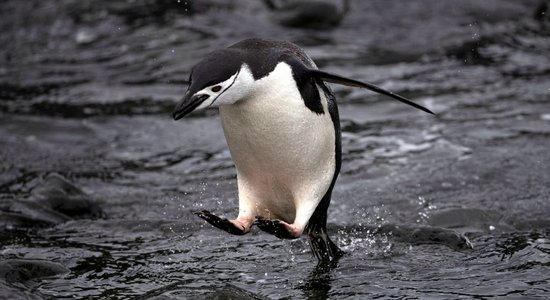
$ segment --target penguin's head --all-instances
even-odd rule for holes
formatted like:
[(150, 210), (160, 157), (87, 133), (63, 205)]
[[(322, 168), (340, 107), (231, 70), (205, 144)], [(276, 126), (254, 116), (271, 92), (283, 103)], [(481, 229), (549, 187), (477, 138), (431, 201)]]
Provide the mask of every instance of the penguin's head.
[(201, 61), (193, 67), (189, 80), (189, 86), (183, 98), (175, 108), (173, 114), (173, 118), (177, 120), (187, 115), (193, 111), (211, 107), (216, 107), (221, 105), (232, 104), (246, 97), (253, 88), (254, 80), (248, 67), (239, 57), (239, 55), (228, 49), (224, 49), (210, 53)]

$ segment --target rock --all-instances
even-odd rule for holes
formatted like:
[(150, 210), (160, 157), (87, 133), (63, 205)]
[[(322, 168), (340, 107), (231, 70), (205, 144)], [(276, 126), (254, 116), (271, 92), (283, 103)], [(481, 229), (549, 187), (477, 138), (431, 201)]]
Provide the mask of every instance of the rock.
[(99, 207), (91, 197), (85, 193), (79, 188), (60, 175), (54, 173), (49, 175), (45, 178), (43, 183), (32, 190), (30, 199), (34, 202), (46, 206), (52, 210), (63, 214), (69, 217), (74, 218), (92, 217), (93, 218), (101, 216), (101, 211)]
[[(10, 230), (18, 228), (31, 227), (45, 227), (54, 225), (65, 221), (54, 218), (50, 218), (50, 215), (44, 212), (40, 212), (40, 210), (26, 209), (27, 207), (19, 203), (14, 203), (11, 209), (15, 209), (19, 212), (4, 212), (0, 211), (0, 228), (2, 228)], [(25, 210), (28, 214), (30, 211), (30, 215), (25, 215)]]
[(349, 0), (343, 0), (340, 10), (338, 5), (332, 2), (315, 0), (299, 1), (283, 1), (280, 3), (270, 0), (263, 0), (272, 11), (274, 20), (278, 23), (286, 27), (306, 28), (315, 29), (329, 29), (338, 26), (349, 9)]
[(377, 231), (377, 233), (391, 234), (395, 238), (403, 242), (414, 244), (439, 244), (444, 245), (456, 250), (462, 250), (473, 249), (473, 245), (467, 237), (453, 230), (443, 228), (426, 226), (420, 227), (413, 227), (390, 224), (387, 224), (380, 227)]
[(0, 262), (0, 279), (7, 283), (25, 282), (26, 281), (37, 278), (50, 276), (67, 273), (70, 271), (66, 267), (58, 263), (43, 260), (21, 259), (8, 259)]
[(14, 200), (6, 211), (0, 212), (0, 226), (9, 229), (29, 227), (40, 227), (51, 226), (75, 219), (97, 218), (102, 216), (102, 211), (98, 203), (91, 197), (59, 174), (50, 174), (37, 186), (31, 191), (31, 195), (26, 199), (18, 200)]

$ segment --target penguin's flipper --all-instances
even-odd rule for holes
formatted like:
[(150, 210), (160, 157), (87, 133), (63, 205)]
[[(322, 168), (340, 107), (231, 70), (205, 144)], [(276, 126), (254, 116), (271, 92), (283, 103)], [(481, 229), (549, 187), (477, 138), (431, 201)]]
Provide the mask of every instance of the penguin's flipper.
[(435, 114), (432, 111), (404, 97), (394, 93), (381, 88), (375, 85), (369, 83), (363, 82), (333, 74), (319, 70), (313, 69), (309, 69), (308, 73), (311, 77), (316, 78), (328, 82), (342, 85), (365, 88), (377, 93), (391, 97), (399, 101), (431, 114)]
[(225, 218), (221, 218), (209, 212), (210, 211), (203, 210), (203, 211), (193, 213), (203, 219), (215, 227), (222, 230), (234, 235), (245, 235), (248, 231), (243, 228), (240, 228), (227, 219)]
[(254, 224), (258, 226), (261, 230), (282, 239), (296, 239), (300, 235), (296, 236), (291, 232), (289, 230), (282, 221), (275, 219), (273, 220), (264, 218), (258, 215)]

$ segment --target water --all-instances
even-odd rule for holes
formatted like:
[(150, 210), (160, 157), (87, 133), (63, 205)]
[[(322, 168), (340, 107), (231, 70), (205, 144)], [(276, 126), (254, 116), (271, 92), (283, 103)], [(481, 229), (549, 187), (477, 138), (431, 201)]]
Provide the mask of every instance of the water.
[[(550, 57), (549, 22), (538, 1), (387, 1), (350, 1), (352, 9), (334, 29), (285, 28), (277, 24), (275, 15), (259, 1), (95, 1), (94, 5), (66, 0), (53, 3), (40, 1), (6, 1), (0, 5), (0, 112), (0, 294), (3, 298), (150, 299), (266, 299), (467, 298), (550, 298), (550, 163)], [(302, 45), (321, 68), (377, 84), (410, 97), (437, 112), (435, 117), (363, 90), (333, 85), (340, 107), (343, 131), (343, 165), (329, 212), (329, 232), (347, 254), (334, 266), (317, 266), (305, 238), (285, 242), (255, 230), (244, 237), (231, 236), (209, 226), (191, 213), (205, 209), (232, 217), (237, 211), (235, 172), (215, 110), (203, 112), (177, 122), (170, 120), (171, 109), (183, 94), (190, 68), (207, 52), (253, 36), (287, 39)]]

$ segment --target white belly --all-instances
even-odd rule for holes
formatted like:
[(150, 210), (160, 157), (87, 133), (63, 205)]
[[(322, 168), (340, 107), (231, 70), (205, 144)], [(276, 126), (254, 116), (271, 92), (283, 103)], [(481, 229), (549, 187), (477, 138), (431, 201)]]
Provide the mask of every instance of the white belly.
[(327, 191), (334, 175), (335, 165), (335, 134), (334, 127), (327, 108), (327, 101), (322, 90), (320, 93), (325, 113), (320, 115), (314, 113), (306, 107), (293, 81), (286, 86), (280, 85), (284, 78), (292, 78), (288, 66), (281, 64), (267, 77), (261, 80), (269, 92), (257, 97), (242, 100), (234, 104), (220, 106), (220, 114), (226, 139), (237, 170), (240, 214), (259, 215), (270, 218), (278, 218), (291, 223), (295, 221), (297, 213), (309, 219), (315, 208)]

